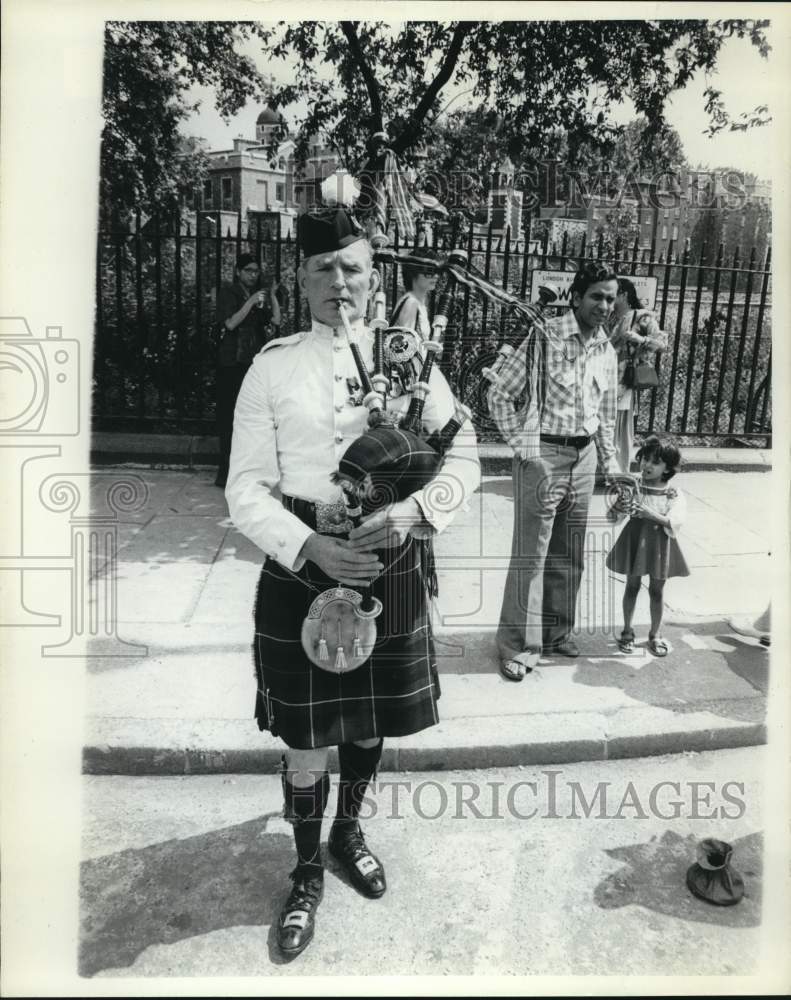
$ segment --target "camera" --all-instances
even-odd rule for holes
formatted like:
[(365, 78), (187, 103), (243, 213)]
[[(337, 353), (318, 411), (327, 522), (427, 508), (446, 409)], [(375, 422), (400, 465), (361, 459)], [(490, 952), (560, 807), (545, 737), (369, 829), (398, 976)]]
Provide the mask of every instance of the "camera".
[(21, 317), (0, 317), (0, 434), (71, 436), (79, 434), (79, 344), (77, 340), (63, 338), (61, 327), (47, 327), (45, 339), (35, 339), (26, 320)]

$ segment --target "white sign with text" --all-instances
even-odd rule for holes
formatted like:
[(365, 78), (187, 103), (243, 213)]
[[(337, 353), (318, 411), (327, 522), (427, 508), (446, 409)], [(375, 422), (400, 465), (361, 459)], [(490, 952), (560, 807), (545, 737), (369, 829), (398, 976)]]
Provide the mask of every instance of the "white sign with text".
[[(560, 298), (552, 305), (562, 307), (571, 305), (570, 290), (576, 271), (566, 271), (537, 269), (532, 271), (530, 301), (535, 302), (539, 301), (538, 292), (539, 286), (543, 284), (553, 284), (560, 293)], [(656, 306), (658, 279), (654, 276), (632, 275), (625, 275), (634, 285), (642, 307), (653, 310)]]

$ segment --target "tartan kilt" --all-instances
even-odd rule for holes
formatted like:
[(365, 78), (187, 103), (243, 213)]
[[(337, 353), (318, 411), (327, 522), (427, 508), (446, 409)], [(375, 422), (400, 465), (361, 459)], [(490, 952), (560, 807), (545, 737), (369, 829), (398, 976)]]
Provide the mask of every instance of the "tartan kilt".
[(384, 604), (377, 620), (377, 640), (372, 655), (361, 667), (342, 675), (317, 668), (304, 653), (300, 638), (303, 621), (316, 594), (338, 585), (310, 561), (296, 574), (268, 557), (261, 571), (254, 609), (255, 630), (254, 653), (257, 683), (255, 715), (260, 728), (280, 737), (292, 749), (312, 749), (379, 737), (402, 736), (420, 731), (439, 722), (436, 703), (440, 693), (429, 616), (426, 579), (420, 541), (411, 538), (402, 546), (379, 554), (386, 568), (373, 585), (373, 594)]

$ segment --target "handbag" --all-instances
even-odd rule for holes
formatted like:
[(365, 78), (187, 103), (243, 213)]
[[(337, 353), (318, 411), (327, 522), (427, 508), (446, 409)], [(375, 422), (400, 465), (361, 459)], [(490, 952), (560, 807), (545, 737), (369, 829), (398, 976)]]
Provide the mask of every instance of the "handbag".
[(653, 365), (645, 364), (632, 365), (632, 369), (633, 373), (631, 387), (637, 391), (656, 387), (659, 383), (658, 375)]
[[(656, 387), (660, 384), (657, 373), (652, 364), (644, 363), (635, 364), (635, 350), (629, 346), (629, 354), (622, 381), (625, 387), (638, 391)], [(631, 327), (634, 327), (636, 320), (636, 312), (633, 316)]]

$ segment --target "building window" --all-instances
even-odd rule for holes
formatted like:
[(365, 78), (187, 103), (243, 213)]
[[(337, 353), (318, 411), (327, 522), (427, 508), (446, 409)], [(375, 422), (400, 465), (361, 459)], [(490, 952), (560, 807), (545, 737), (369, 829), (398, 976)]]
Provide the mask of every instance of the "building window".
[(223, 177), (221, 180), (222, 206), (224, 208), (231, 207), (232, 201), (232, 179), (229, 177)]
[(664, 213), (664, 219), (668, 219), (669, 217), (669, 210), (665, 210)]
[(677, 225), (673, 225), (672, 230), (672, 238), (674, 241), (678, 239), (678, 227)]
[(286, 168), (286, 161), (284, 157), (280, 157), (278, 160), (278, 169), (281, 170), (285, 170)]
[(212, 186), (212, 181), (210, 179), (203, 182), (203, 202), (204, 208), (211, 208), (213, 199)]
[(275, 196), (277, 201), (281, 202), (285, 201), (285, 183), (276, 183), (276, 194)]
[(675, 209), (674, 214), (677, 219), (680, 217), (680, 207), (677, 206)]
[(666, 225), (662, 225), (662, 234), (661, 238), (666, 241), (668, 237), (668, 230)]

